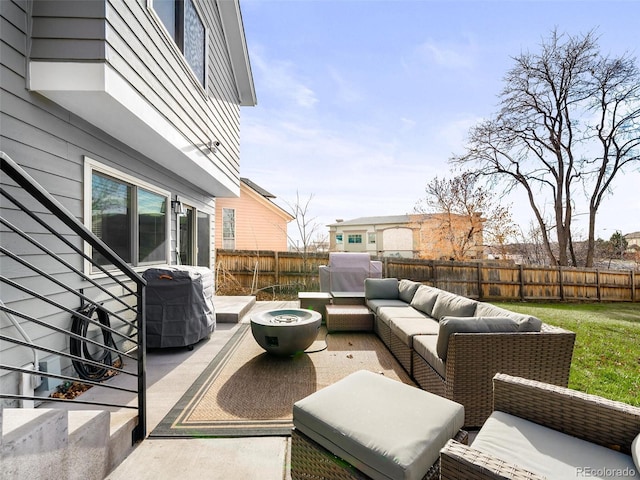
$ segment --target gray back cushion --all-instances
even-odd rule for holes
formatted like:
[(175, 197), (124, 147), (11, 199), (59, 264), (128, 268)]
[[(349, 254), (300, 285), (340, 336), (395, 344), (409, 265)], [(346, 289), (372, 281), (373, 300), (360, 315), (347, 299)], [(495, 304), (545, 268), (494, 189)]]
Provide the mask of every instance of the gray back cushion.
[(465, 297), (446, 292), (439, 294), (434, 305), (433, 310), (431, 315), (435, 318), (439, 320), (446, 316), (465, 317), (469, 317), (474, 316), (478, 302)]
[(437, 355), (444, 361), (446, 361), (449, 338), (453, 333), (478, 333), (517, 332), (519, 327), (518, 322), (508, 317), (460, 317), (446, 316), (440, 320), (437, 344)]
[(411, 302), (416, 291), (421, 284), (420, 283), (405, 279), (401, 279), (399, 283), (399, 298), (407, 303), (411, 303)]
[(480, 317), (507, 317), (517, 321), (519, 325), (519, 331), (524, 332), (536, 332), (541, 330), (542, 321), (536, 317), (524, 314), (513, 312), (503, 308), (490, 304), (479, 301), (474, 315)]
[(432, 312), (433, 308), (440, 293), (444, 293), (443, 291), (433, 287), (425, 285), (420, 285), (417, 289), (411, 301), (411, 306), (433, 317)]
[(386, 278), (382, 279), (378, 278), (366, 278), (364, 282), (365, 292), (365, 299), (399, 299), (399, 281), (395, 278)]

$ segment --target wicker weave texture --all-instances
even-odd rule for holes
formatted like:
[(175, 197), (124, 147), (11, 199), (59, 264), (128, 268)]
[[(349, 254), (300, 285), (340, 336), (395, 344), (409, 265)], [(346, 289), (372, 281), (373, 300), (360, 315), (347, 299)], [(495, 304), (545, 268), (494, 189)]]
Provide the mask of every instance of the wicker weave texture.
[(413, 377), (420, 387), (425, 390), (440, 396), (445, 396), (445, 381), (419, 354), (414, 351), (412, 353), (412, 359)]
[(408, 346), (392, 331), (390, 331), (390, 343), (389, 348), (392, 353), (403, 367), (408, 373), (412, 374), (412, 349)]
[(440, 480), (488, 480), (499, 479), (522, 480), (545, 480), (545, 478), (489, 455), (452, 440), (450, 440), (441, 451), (440, 462), (441, 469)]
[(386, 346), (390, 349), (390, 345), (391, 331), (389, 326), (380, 319), (376, 317), (375, 321), (376, 327), (376, 333)]
[(494, 377), (494, 409), (502, 411), (591, 442), (629, 454), (633, 440), (640, 430), (640, 408), (577, 391), (527, 379), (501, 374)]
[[(495, 410), (499, 410), (585, 440), (628, 454), (633, 439), (640, 429), (640, 408), (542, 382), (502, 374), (498, 374), (493, 378)], [(447, 480), (504, 479), (527, 480), (541, 480), (543, 477), (490, 455), (450, 440), (441, 451), (441, 478)]]
[(330, 331), (373, 331), (373, 315), (366, 306), (356, 305), (326, 305), (326, 317), (327, 329)]
[[(370, 478), (347, 462), (336, 456), (319, 444), (294, 428), (291, 437), (291, 476), (292, 480), (314, 479), (361, 480)], [(424, 476), (422, 480), (434, 480), (439, 478), (441, 462), (437, 461)], [(468, 444), (468, 433), (461, 429), (454, 438), (457, 444)]]

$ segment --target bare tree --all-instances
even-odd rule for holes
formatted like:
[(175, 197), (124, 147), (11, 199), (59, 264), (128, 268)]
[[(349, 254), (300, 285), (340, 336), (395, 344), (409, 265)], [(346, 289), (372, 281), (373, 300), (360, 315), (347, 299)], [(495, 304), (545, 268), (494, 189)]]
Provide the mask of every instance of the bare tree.
[(476, 176), (468, 173), (463, 173), (451, 179), (441, 179), (437, 177), (430, 181), (425, 188), (426, 196), (417, 203), (414, 210), (418, 213), (433, 213), (430, 219), (437, 219), (437, 228), (430, 234), (438, 236), (440, 241), (448, 244), (452, 257), (457, 260), (464, 260), (470, 258), (472, 252), (479, 253), (485, 244), (494, 245), (503, 250), (510, 239), (514, 238), (517, 232), (508, 207), (503, 206), (495, 201), (495, 195), (478, 184)]
[(310, 211), (310, 205), (314, 195), (310, 194), (306, 200), (301, 199), (299, 192), (296, 190), (296, 200), (294, 204), (287, 204), (291, 210), (290, 212), (294, 219), (301, 245), (289, 235), (288, 236), (290, 247), (302, 255), (302, 266), (304, 277), (303, 282), (305, 287), (308, 283), (309, 269), (309, 256), (314, 250), (313, 245), (315, 239), (323, 238), (323, 234), (321, 231), (322, 225), (318, 223), (316, 217), (311, 216)]
[[(596, 214), (604, 197), (611, 191), (614, 179), (624, 167), (640, 160), (640, 74), (634, 59), (625, 55), (619, 58), (605, 57), (600, 53), (594, 33), (574, 37), (562, 35), (553, 30), (549, 39), (543, 42), (540, 54), (523, 53), (514, 58), (515, 65), (506, 75), (504, 88), (500, 95), (501, 107), (496, 116), (473, 127), (469, 135), (469, 143), (464, 154), (451, 158), (452, 162), (467, 168), (474, 167), (477, 174), (487, 176), (493, 183), (503, 183), (505, 194), (516, 188), (524, 189), (539, 227), (546, 253), (552, 263), (562, 265), (577, 264), (571, 233), (575, 204), (582, 194), (589, 205), (589, 233), (586, 266), (592, 266)], [(558, 249), (554, 252), (550, 235), (555, 228)], [(550, 219), (547, 214), (547, 204), (551, 207)]]

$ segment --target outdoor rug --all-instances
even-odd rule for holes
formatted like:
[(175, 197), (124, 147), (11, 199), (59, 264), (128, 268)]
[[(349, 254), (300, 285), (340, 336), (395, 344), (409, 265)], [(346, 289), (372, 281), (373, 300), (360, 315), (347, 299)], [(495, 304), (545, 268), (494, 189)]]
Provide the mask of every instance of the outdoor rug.
[[(320, 330), (317, 340), (303, 353), (290, 357), (280, 357), (268, 354), (254, 340), (249, 324), (242, 324), (234, 335), (162, 421), (151, 433), (150, 437), (218, 437), (283, 436), (290, 435), (292, 426), (292, 409), (294, 402), (359, 370), (369, 370), (409, 384), (414, 384), (376, 334), (371, 333), (332, 333), (328, 335), (324, 326)], [(366, 402), (367, 398), (353, 398), (359, 402)]]

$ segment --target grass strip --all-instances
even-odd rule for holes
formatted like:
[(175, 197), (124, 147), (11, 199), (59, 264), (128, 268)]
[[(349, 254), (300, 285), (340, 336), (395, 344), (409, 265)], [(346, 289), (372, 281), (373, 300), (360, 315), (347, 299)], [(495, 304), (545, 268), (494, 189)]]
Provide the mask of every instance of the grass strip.
[(576, 332), (576, 339), (570, 373), (569, 384), (570, 388), (637, 406), (640, 406), (640, 303), (533, 303), (513, 302), (505, 303), (491, 302), (497, 305), (517, 312), (529, 314), (540, 318), (543, 322)]

